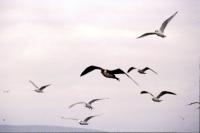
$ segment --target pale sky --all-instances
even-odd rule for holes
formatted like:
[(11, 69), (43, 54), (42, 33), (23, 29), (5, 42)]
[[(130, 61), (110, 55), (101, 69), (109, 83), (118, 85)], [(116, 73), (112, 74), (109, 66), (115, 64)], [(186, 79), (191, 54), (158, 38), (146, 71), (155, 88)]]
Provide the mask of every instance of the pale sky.
[[(1, 63), (0, 67), (1, 73), (0, 79), (1, 81), (0, 90), (9, 89), (9, 93), (0, 92), (0, 119), (6, 118), (5, 122), (0, 121), (0, 124), (25, 125), (54, 125), (75, 127), (92, 128), (107, 131), (162, 132), (166, 131), (177, 132), (199, 132), (199, 110), (195, 109), (199, 106), (186, 106), (189, 102), (199, 101), (199, 73), (200, 53), (199, 38), (200, 32), (199, 28), (200, 20), (199, 12), (200, 0), (170, 0), (166, 1), (156, 0), (45, 0), (0, 0), (0, 57)], [(142, 90), (149, 91), (156, 95), (161, 91), (166, 90), (177, 93), (177, 96), (167, 95), (162, 97), (162, 102), (158, 103), (152, 102), (150, 95), (141, 95), (139, 88), (135, 85), (125, 76), (119, 75), (121, 81), (119, 82), (113, 79), (104, 78), (98, 71), (94, 71), (80, 78), (80, 74), (88, 65), (94, 65), (110, 69), (121, 68), (126, 71), (131, 66), (142, 68), (147, 66), (151, 67), (160, 74), (156, 75), (150, 72), (146, 75), (140, 75), (134, 71), (129, 74), (142, 86)], [(178, 10), (178, 14), (174, 17), (165, 30), (166, 38), (162, 38), (155, 36), (151, 36), (139, 39), (135, 38), (146, 32), (154, 31), (159, 28), (163, 21), (172, 15)], [(98, 102), (94, 105), (95, 109), (91, 111), (81, 106), (77, 106), (71, 109), (67, 109), (70, 104), (80, 101), (88, 101), (94, 98), (102, 98), (109, 97), (110, 99)], [(104, 114), (91, 120), (89, 126), (81, 126), (74, 121), (60, 119), (60, 116), (80, 118), (84, 118), (90, 115), (100, 114)], [(39, 85), (52, 84), (43, 94), (39, 94), (33, 91), (34, 87), (27, 80), (31, 80)], [(180, 119), (184, 116), (184, 120)]]

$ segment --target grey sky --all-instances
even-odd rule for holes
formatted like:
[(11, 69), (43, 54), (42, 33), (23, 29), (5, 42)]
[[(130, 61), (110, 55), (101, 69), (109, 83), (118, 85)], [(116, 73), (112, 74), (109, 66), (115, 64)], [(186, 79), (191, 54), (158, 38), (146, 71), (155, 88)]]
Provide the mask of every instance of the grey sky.
[[(195, 106), (184, 106), (193, 101), (199, 101), (199, 51), (200, 47), (198, 43), (200, 31), (199, 29), (200, 17), (199, 0), (169, 0), (167, 1), (155, 0), (60, 0), (0, 0), (0, 58), (1, 82), (0, 89), (11, 89), (10, 93), (0, 93), (0, 118), (6, 117), (6, 124), (22, 124), (55, 125), (81, 127), (74, 121), (61, 120), (60, 116), (84, 118), (89, 115), (103, 113), (102, 117), (94, 118), (89, 126), (83, 128), (90, 128), (99, 129), (107, 131), (171, 131), (190, 132), (199, 131), (199, 113)], [(143, 89), (156, 94), (163, 90), (167, 90), (178, 93), (178, 96), (164, 96), (162, 103), (155, 103), (151, 101), (151, 97), (147, 95), (140, 95), (140, 89), (136, 86), (125, 76), (119, 76), (121, 80), (120, 82), (110, 79), (106, 79), (101, 76), (99, 72), (95, 71), (81, 78), (79, 76), (82, 71), (89, 65), (96, 65), (110, 69), (114, 69), (119, 67), (126, 70), (131, 66), (135, 66), (141, 68), (147, 66), (151, 67), (159, 73), (159, 76), (152, 73), (143, 76), (133, 72), (129, 73), (136, 81), (140, 83)], [(170, 22), (165, 31), (167, 37), (163, 39), (156, 36), (147, 37), (140, 39), (135, 38), (146, 32), (155, 30), (159, 28), (162, 22), (177, 11), (179, 11), (172, 21)], [(84, 108), (78, 107), (68, 110), (68, 105), (78, 101), (87, 101), (96, 98), (107, 97), (111, 99), (95, 103), (95, 111), (90, 111)], [(43, 94), (38, 94), (32, 91), (34, 88), (27, 80), (32, 80), (39, 85), (52, 84)], [(180, 116), (185, 118), (185, 121), (181, 120)]]

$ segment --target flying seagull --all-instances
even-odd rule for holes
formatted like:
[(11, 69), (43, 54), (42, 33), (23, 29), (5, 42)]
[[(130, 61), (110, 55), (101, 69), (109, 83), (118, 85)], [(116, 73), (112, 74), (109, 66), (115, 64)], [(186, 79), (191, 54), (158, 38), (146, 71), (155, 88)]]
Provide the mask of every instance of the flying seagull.
[(129, 78), (138, 86), (140, 85), (135, 81), (125, 72), (121, 69), (120, 68), (113, 70), (104, 69), (100, 67), (91, 65), (92, 66), (87, 67), (81, 74), (80, 76), (82, 76), (94, 70), (100, 70), (102, 75), (107, 78), (112, 78), (117, 80), (119, 81), (121, 80), (114, 75), (116, 74), (124, 74)]
[[(145, 73), (147, 70), (151, 70), (153, 73), (158, 74), (157, 72), (152, 69), (148, 67), (144, 67), (146, 68), (136, 70), (141, 74), (147, 74)], [(130, 67), (127, 72), (128, 73), (135, 69), (138, 69), (134, 67)]]
[(141, 38), (149, 35), (156, 35), (162, 37), (163, 38), (167, 36), (165, 34), (164, 36), (164, 31), (167, 25), (171, 20), (178, 12), (175, 12), (174, 14), (163, 22), (159, 30), (155, 30), (155, 32), (149, 32), (142, 35), (137, 38)]
[(85, 107), (92, 110), (93, 108), (92, 103), (93, 103), (100, 100), (108, 99), (110, 98), (101, 98), (97, 99), (93, 99), (87, 103), (88, 102), (78, 102), (73, 104), (68, 107), (71, 108), (76, 105), (79, 104), (85, 104)]
[(101, 116), (99, 115), (95, 115), (87, 117), (83, 120), (75, 118), (69, 118), (61, 117), (61, 119), (68, 119), (78, 121), (79, 124), (82, 125), (88, 125), (89, 124), (88, 121), (92, 118), (97, 116)]
[(9, 90), (2, 90), (3, 93), (9, 93), (11, 91)]
[(159, 102), (163, 101), (159, 99), (160, 97), (166, 94), (168, 94), (177, 95), (175, 93), (167, 91), (162, 91), (159, 95), (155, 97), (152, 93), (145, 91), (141, 91), (141, 94), (150, 94), (153, 98), (151, 99), (155, 102)]
[(43, 90), (47, 87), (51, 85), (52, 84), (49, 84), (39, 87), (33, 82), (30, 80), (29, 81), (33, 86), (37, 88), (38, 89), (33, 90), (39, 93), (43, 93)]
[[(200, 106), (200, 102), (191, 102), (193, 103), (189, 103), (188, 105), (199, 104)], [(200, 109), (200, 107), (196, 108), (199, 109)]]

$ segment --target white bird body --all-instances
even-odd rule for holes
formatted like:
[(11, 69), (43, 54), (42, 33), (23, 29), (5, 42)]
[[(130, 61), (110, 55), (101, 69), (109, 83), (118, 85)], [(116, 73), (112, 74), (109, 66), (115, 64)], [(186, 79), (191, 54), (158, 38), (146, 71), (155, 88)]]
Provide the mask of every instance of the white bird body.
[(39, 93), (43, 93), (43, 90), (35, 89), (34, 91)]
[(78, 123), (81, 125), (89, 125), (89, 123), (83, 120), (79, 120)]
[(158, 36), (162, 37), (163, 38), (167, 36), (165, 35), (164, 34), (161, 30), (155, 30), (155, 34)]
[(153, 97), (152, 100), (155, 102), (160, 102), (163, 101), (157, 98), (157, 97)]
[(91, 109), (91, 110), (95, 108), (90, 104), (88, 103), (85, 103), (85, 107)]

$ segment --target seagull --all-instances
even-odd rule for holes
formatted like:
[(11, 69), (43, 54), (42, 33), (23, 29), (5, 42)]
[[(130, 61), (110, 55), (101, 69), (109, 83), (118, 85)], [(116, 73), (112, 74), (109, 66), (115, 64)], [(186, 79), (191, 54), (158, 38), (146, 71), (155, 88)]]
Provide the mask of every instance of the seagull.
[(73, 104), (68, 107), (71, 108), (76, 105), (79, 104), (85, 104), (85, 107), (92, 110), (94, 107), (93, 108), (92, 103), (96, 102), (96, 101), (108, 99), (110, 98), (101, 98), (97, 99), (93, 99), (87, 103), (88, 102), (78, 102)]
[(33, 86), (37, 88), (38, 89), (33, 90), (39, 93), (43, 93), (43, 90), (47, 87), (51, 85), (52, 84), (49, 84), (39, 87), (33, 82), (30, 80), (29, 81)]
[(9, 93), (11, 91), (9, 90), (2, 90), (3, 93)]
[(69, 118), (61, 117), (61, 119), (68, 119), (78, 121), (79, 124), (82, 125), (88, 125), (89, 124), (88, 121), (92, 118), (97, 116), (101, 116), (99, 115), (95, 115), (87, 117), (83, 120), (75, 118)]
[[(188, 105), (199, 104), (200, 106), (200, 102), (191, 102), (193, 103), (189, 103)], [(200, 107), (196, 108), (199, 109), (200, 109)]]
[(112, 78), (117, 80), (119, 81), (121, 80), (114, 75), (116, 74), (124, 74), (129, 78), (138, 86), (140, 85), (135, 81), (126, 73), (121, 69), (120, 68), (113, 70), (104, 69), (100, 67), (91, 65), (92, 66), (87, 67), (81, 74), (80, 76), (82, 76), (94, 70), (100, 70), (102, 75), (107, 78)]
[[(145, 73), (147, 70), (151, 70), (153, 73), (158, 74), (157, 72), (152, 69), (148, 67), (146, 67), (142, 69), (138, 69), (138, 72), (141, 74), (147, 74)], [(130, 67), (127, 72), (128, 73), (133, 70), (138, 68), (133, 67)]]
[(152, 94), (149, 92), (145, 91), (141, 91), (140, 95), (141, 94), (150, 94), (153, 98), (151, 99), (155, 102), (159, 102), (163, 101), (159, 99), (160, 97), (166, 94), (168, 94), (177, 95), (175, 93), (167, 91), (163, 91), (156, 97)]
[(164, 31), (167, 25), (171, 20), (178, 12), (175, 12), (174, 14), (163, 22), (159, 30), (155, 30), (155, 32), (149, 32), (142, 35), (136, 38), (140, 38), (150, 35), (155, 35), (159, 36), (163, 38), (167, 36), (165, 34), (164, 36)]

